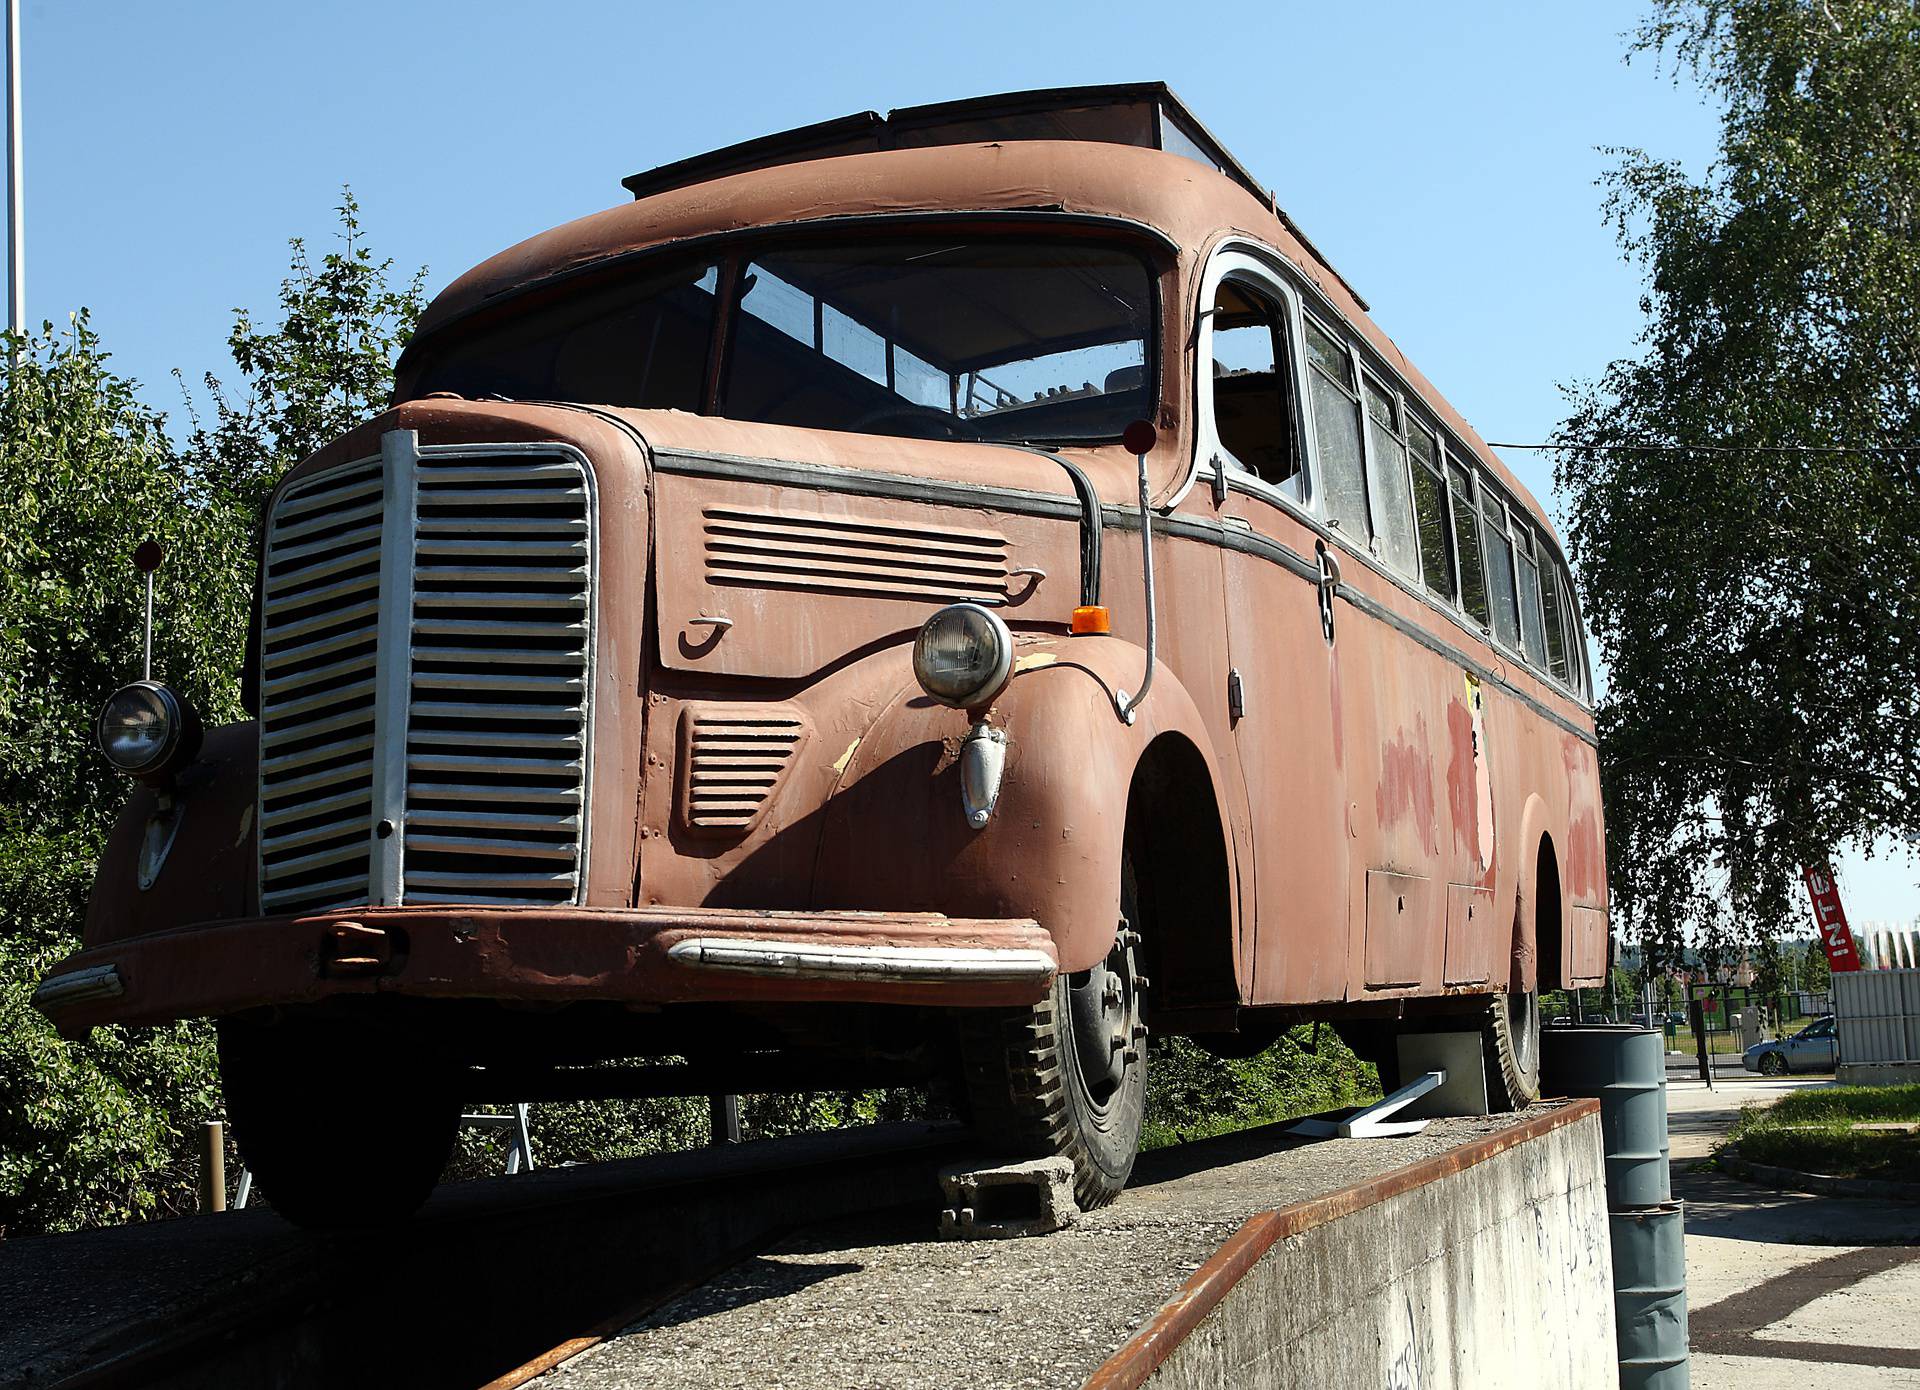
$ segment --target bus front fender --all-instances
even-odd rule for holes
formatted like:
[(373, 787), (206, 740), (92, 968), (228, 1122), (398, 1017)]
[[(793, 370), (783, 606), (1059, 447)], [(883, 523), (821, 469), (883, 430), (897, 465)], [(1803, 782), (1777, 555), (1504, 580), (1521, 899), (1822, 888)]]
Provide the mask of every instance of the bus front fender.
[[(1133, 774), (1150, 745), (1170, 734), (1194, 744), (1207, 768), (1216, 807), (1229, 806), (1211, 737), (1190, 693), (1162, 665), (1131, 725), (1117, 713), (1115, 691), (1138, 689), (1146, 658), (1140, 646), (1109, 636), (1020, 641), (1010, 681), (983, 718), (940, 705), (912, 686), (883, 709), (851, 753), (828, 803), (813, 902), (880, 911), (916, 910), (959, 916), (1021, 916), (1037, 920), (1052, 936), (1064, 973), (1090, 968), (1110, 950), (1119, 921), (1121, 871)], [(999, 794), (983, 828), (971, 827), (963, 802), (960, 764), (966, 740), (978, 721), (1004, 735), (1004, 769)]]

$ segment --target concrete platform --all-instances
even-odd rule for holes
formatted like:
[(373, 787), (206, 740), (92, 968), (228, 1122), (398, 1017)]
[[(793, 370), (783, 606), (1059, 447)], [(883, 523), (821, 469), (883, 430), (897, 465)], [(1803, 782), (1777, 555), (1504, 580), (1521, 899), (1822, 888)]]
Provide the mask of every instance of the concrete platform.
[(1273, 1127), (1145, 1155), (1123, 1199), (1052, 1236), (974, 1244), (938, 1240), (928, 1210), (815, 1226), (734, 1267), (562, 1365), (538, 1384), (563, 1390), (670, 1383), (685, 1390), (881, 1387), (903, 1390), (1298, 1384), (1614, 1386), (1612, 1305), (1596, 1103), (1570, 1102), (1506, 1116), (1438, 1120), (1418, 1136), (1302, 1142)]

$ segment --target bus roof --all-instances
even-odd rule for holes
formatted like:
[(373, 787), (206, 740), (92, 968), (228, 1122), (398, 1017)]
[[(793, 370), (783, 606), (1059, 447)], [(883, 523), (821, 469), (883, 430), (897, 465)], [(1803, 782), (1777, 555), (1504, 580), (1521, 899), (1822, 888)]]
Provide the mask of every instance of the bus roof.
[[(1158, 83), (1016, 94), (843, 119), (735, 146), (628, 178), (636, 199), (538, 234), (470, 269), (434, 298), (419, 323), (420, 337), (519, 293), (637, 254), (729, 234), (857, 218), (867, 221), (932, 213), (1038, 214), (1122, 221), (1158, 234), (1193, 262), (1224, 234), (1244, 234), (1284, 254), (1392, 370), (1551, 534), (1555, 529), (1545, 511), (1478, 434), (1372, 320), (1365, 303), (1248, 175), (1189, 114), (1166, 87)], [(975, 125), (1026, 121), (1026, 135)], [(1195, 150), (1182, 149), (1168, 132), (1183, 132)], [(1155, 139), (1120, 137), (1152, 129)]]
[[(1296, 238), (1333, 274), (1339, 274), (1279, 205), (1272, 190), (1260, 184), (1164, 82), (1147, 82), (1036, 89), (895, 109), (884, 115), (870, 110), (744, 141), (628, 176), (621, 183), (637, 199), (727, 175), (825, 158), (890, 149), (922, 148), (1012, 140), (1060, 140), (1128, 145), (1179, 153), (1231, 179), (1268, 206)], [(1352, 284), (1339, 277), (1350, 293), (1366, 308)]]

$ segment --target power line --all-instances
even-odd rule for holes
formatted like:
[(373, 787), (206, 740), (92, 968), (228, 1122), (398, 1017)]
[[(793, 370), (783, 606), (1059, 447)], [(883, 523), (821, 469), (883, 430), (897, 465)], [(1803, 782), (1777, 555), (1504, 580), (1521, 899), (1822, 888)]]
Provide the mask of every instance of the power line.
[(1898, 445), (1835, 445), (1831, 446), (1775, 445), (1680, 444), (1662, 443), (1594, 444), (1550, 443), (1529, 444), (1513, 443), (1489, 443), (1490, 448), (1526, 451), (1603, 452), (1686, 452), (1772, 454), (1878, 454), (1899, 455), (1920, 453), (1920, 446)]

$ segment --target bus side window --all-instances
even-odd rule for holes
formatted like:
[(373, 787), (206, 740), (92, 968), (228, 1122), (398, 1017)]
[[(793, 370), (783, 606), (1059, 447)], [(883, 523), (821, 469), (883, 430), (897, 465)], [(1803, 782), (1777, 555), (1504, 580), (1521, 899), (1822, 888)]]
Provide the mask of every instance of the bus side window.
[(1536, 557), (1539, 552), (1536, 540), (1530, 527), (1516, 524), (1514, 528), (1522, 637), (1525, 654), (1537, 666), (1546, 667), (1548, 663), (1541, 584), (1541, 569)]
[(1298, 500), (1305, 496), (1287, 345), (1286, 315), (1273, 302), (1242, 284), (1227, 280), (1220, 285), (1213, 307), (1211, 330), (1212, 408), (1217, 439), (1242, 467)]
[(1304, 320), (1316, 446), (1316, 473), (1328, 523), (1364, 547), (1371, 539), (1363, 453), (1360, 432), (1360, 404), (1349, 350), (1310, 317)]
[(1487, 571), (1487, 586), (1492, 612), (1494, 636), (1512, 651), (1520, 648), (1519, 622), (1512, 541), (1508, 537), (1504, 502), (1483, 480), (1481, 485), (1484, 553)]
[(1407, 455), (1396, 397), (1371, 378), (1363, 376), (1363, 387), (1368, 419), (1368, 450), (1374, 467), (1369, 479), (1379, 507), (1380, 537), (1382, 556), (1397, 570), (1410, 577), (1419, 575), (1419, 561), (1409, 485)]
[(1568, 646), (1566, 638), (1565, 611), (1561, 595), (1560, 563), (1547, 546), (1542, 545), (1539, 575), (1543, 613), (1547, 668), (1551, 675), (1569, 685), (1574, 683), (1569, 677)]
[(1585, 699), (1592, 696), (1590, 663), (1587, 656), (1584, 636), (1580, 624), (1571, 574), (1564, 561), (1560, 561), (1557, 566), (1564, 626), (1567, 640), (1567, 659), (1569, 684)]
[(1459, 562), (1462, 607), (1483, 629), (1491, 625), (1471, 472), (1450, 458), (1447, 465), (1452, 516), (1452, 529)]
[(1447, 512), (1446, 485), (1440, 473), (1440, 455), (1437, 441), (1420, 423), (1414, 421), (1409, 424), (1408, 440), (1413, 461), (1412, 478), (1414, 507), (1422, 578), (1429, 591), (1450, 604), (1457, 599), (1453, 550)]

